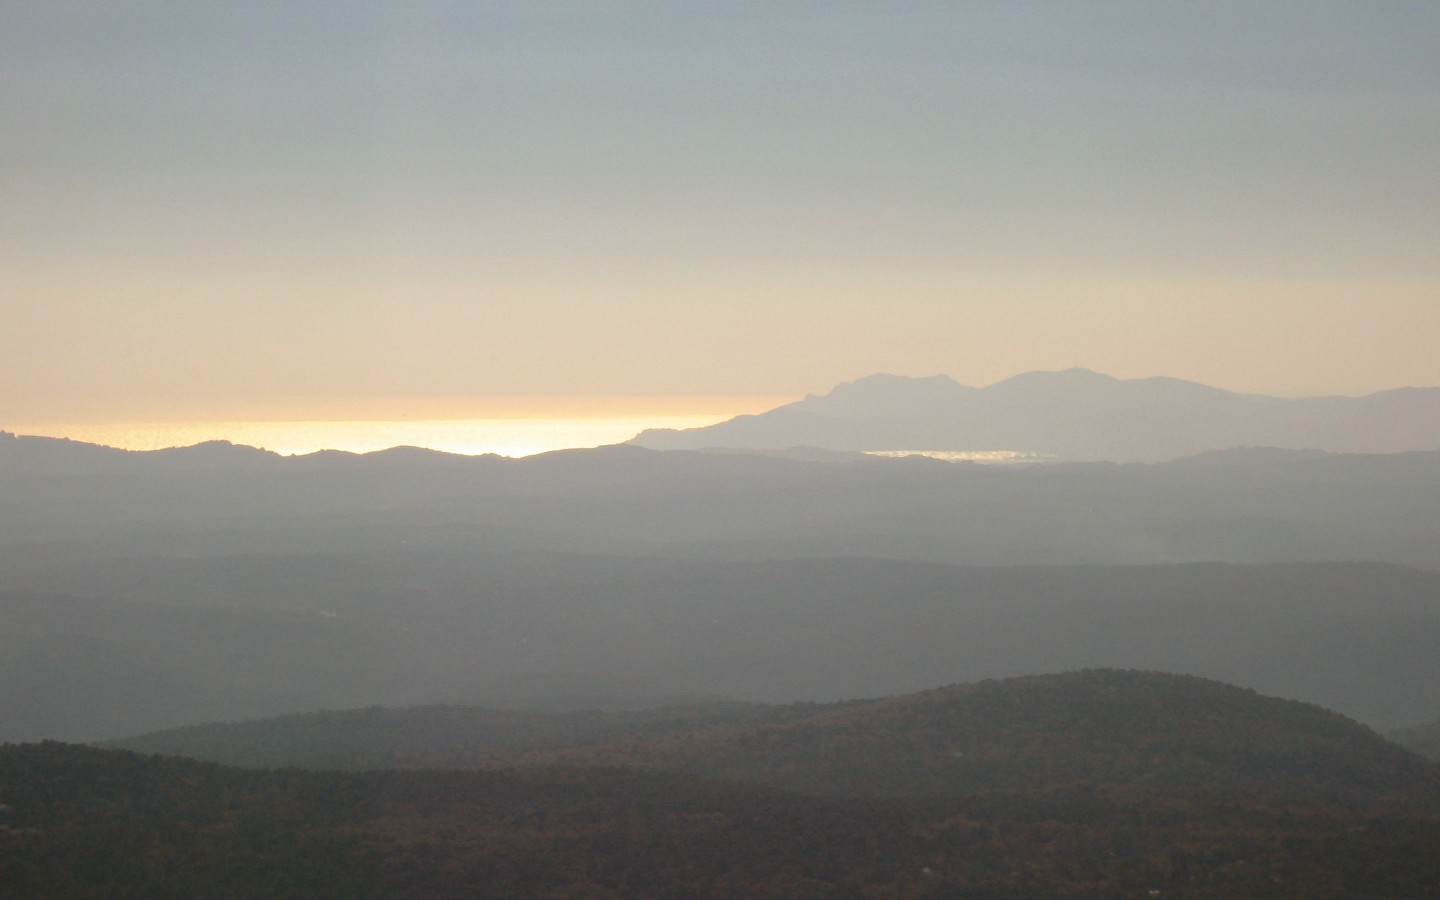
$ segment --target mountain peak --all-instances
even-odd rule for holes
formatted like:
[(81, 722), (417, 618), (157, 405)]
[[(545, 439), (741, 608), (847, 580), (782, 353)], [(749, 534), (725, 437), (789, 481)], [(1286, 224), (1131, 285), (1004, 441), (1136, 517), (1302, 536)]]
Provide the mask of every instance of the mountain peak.
[(1114, 383), (1122, 379), (1082, 367), (1071, 367), (1058, 370), (1037, 370), (1021, 373), (999, 382), (995, 385), (1026, 381), (1045, 382), (1067, 381), (1071, 382)]
[(1022, 373), (993, 384), (982, 390), (987, 392), (1002, 393), (1026, 392), (1045, 393), (1103, 390), (1110, 389), (1125, 382), (1112, 376), (1078, 367), (1052, 371), (1042, 370)]
[(927, 395), (942, 395), (973, 390), (957, 382), (948, 375), (940, 374), (929, 376), (908, 376), (885, 373), (877, 373), (848, 382), (840, 383), (823, 397), (828, 398), (852, 396), (875, 397)]
[(684, 432), (646, 432), (631, 442), (654, 449), (738, 448), (775, 449), (804, 446), (840, 451), (946, 451), (967, 453), (1012, 451), (1074, 461), (1156, 462), (1239, 446), (1312, 448), (1339, 453), (1377, 453), (1440, 449), (1440, 388), (1347, 399), (1344, 417), (1337, 417), (1335, 404), (1322, 398), (1289, 400), (1236, 393), (1172, 377), (1122, 379), (1076, 366), (1067, 370), (1025, 372), (983, 388), (967, 387), (944, 375), (912, 377), (881, 373), (838, 385), (824, 396), (810, 396), (772, 411)]
[(915, 386), (932, 385), (961, 386), (954, 379), (945, 374), (937, 374), (929, 376), (910, 376), (881, 372), (862, 377), (852, 382), (843, 382), (833, 390), (843, 390), (861, 387), (884, 386)]

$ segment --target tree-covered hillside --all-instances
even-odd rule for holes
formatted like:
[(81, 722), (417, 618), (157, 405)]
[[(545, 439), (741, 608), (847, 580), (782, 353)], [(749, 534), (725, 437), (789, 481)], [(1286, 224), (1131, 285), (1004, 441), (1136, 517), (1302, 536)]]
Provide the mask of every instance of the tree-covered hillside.
[(1194, 788), (1230, 794), (1420, 807), (1440, 811), (1440, 769), (1350, 720), (1316, 706), (1260, 696), (1251, 691), (1192, 677), (1129, 671), (1088, 671), (1051, 676), (1032, 676), (953, 687), (824, 711), (790, 722), (718, 727), (646, 740), (616, 742), (529, 755), (532, 761), (647, 766), (771, 784), (818, 794), (916, 796), (965, 795), (994, 791), (1048, 791), (1078, 784), (1174, 789)]
[(253, 722), (185, 728), (117, 742), (120, 747), (254, 765), (485, 767), (616, 766), (665, 769), (826, 795), (931, 797), (1063, 790), (1075, 785), (1164, 791), (1196, 789), (1218, 794), (1440, 811), (1440, 768), (1336, 713), (1204, 679), (1150, 672), (1096, 670), (961, 685), (875, 701), (779, 706), (721, 704), (632, 713), (520, 713), (449, 707), (319, 713)]
[(705, 898), (1115, 896), (1258, 897), (1424, 897), (1440, 891), (1440, 817), (1206, 794), (1202, 790), (1140, 787), (1102, 790), (1078, 783), (1062, 791), (987, 794), (961, 799), (821, 798), (653, 771), (555, 768), (523, 771), (387, 771), (364, 773), (237, 770), (188, 761), (51, 743), (0, 746), (0, 880), (7, 898), (313, 898), (636, 897)]

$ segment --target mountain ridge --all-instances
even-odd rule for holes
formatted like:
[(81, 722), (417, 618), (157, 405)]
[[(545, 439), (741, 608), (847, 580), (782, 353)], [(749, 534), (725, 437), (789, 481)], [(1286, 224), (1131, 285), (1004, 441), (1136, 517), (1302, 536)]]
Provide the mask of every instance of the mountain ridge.
[(1440, 448), (1440, 388), (1407, 387), (1386, 390), (1359, 397), (1325, 396), (1286, 398), (1235, 392), (1165, 375), (1125, 380), (1079, 367), (1065, 370), (1025, 372), (984, 387), (966, 386), (945, 375), (917, 377), (880, 373), (840, 384), (825, 395), (813, 395), (771, 410), (696, 429), (648, 429), (628, 443), (660, 450), (717, 448), (778, 449), (800, 446), (849, 451), (1020, 451), (1074, 461), (1157, 462), (1234, 447), (1261, 446), (1349, 453), (1387, 453)]

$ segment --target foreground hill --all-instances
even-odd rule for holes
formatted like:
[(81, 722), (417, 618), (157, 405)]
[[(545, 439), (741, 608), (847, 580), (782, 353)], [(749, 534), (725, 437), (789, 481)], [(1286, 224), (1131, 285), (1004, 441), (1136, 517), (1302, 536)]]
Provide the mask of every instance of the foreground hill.
[[(309, 772), (297, 769), (239, 770), (193, 761), (55, 744), (0, 746), (0, 878), (9, 896), (554, 897), (1113, 896), (1264, 897), (1322, 896), (1423, 897), (1440, 890), (1440, 810), (1436, 767), (1327, 711), (1197, 679), (1138, 672), (1093, 671), (961, 686), (866, 703), (774, 710), (724, 706), (632, 716), (539, 718), (454, 710), (367, 711), (236, 726), (229, 734), (239, 743), (369, 748), (405, 765), (444, 764), (471, 755), (524, 768)], [(725, 775), (705, 779), (656, 766)], [(576, 766), (620, 761), (646, 768)]]
[(1235, 393), (1172, 378), (1120, 379), (1078, 368), (1057, 372), (1029, 372), (983, 388), (966, 387), (943, 375), (924, 379), (877, 374), (762, 414), (742, 416), (716, 425), (682, 431), (659, 429), (642, 432), (631, 443), (655, 449), (818, 447), (833, 450), (1021, 451), (1068, 460), (1158, 461), (1240, 446), (1311, 448), (1348, 453), (1382, 453), (1440, 449), (1440, 388), (1391, 390), (1363, 397), (1322, 397), (1287, 399)]
[(962, 685), (875, 701), (768, 708), (718, 704), (645, 713), (540, 715), (443, 708), (312, 714), (265, 721), (187, 728), (116, 742), (118, 747), (247, 764), (476, 767), (531, 766), (619, 766), (663, 769), (823, 795), (933, 797), (1064, 790), (1081, 784), (1104, 789), (1202, 790), (1218, 795), (1440, 811), (1440, 769), (1350, 720), (1315, 706), (1272, 698), (1206, 679), (1149, 672), (1094, 670)]
[(641, 740), (622, 740), (527, 756), (533, 761), (653, 767), (769, 784), (817, 794), (908, 796), (968, 795), (990, 791), (1050, 791), (1077, 784), (1175, 789), (1183, 788), (1334, 803), (1419, 806), (1440, 812), (1440, 770), (1352, 721), (1316, 706), (1266, 697), (1228, 685), (1192, 677), (1143, 672), (1098, 670), (962, 685), (866, 703), (846, 705), (787, 722), (721, 726)]
[(1356, 808), (1216, 797), (1202, 791), (1096, 790), (1083, 785), (1047, 794), (989, 794), (966, 799), (821, 798), (660, 772), (590, 769), (470, 772), (413, 770), (358, 773), (235, 770), (196, 762), (57, 744), (0, 746), (0, 883), (10, 898), (96, 897), (457, 898), (491, 897), (704, 898), (1115, 896), (1259, 897), (1342, 896), (1417, 898), (1440, 891), (1440, 817)]

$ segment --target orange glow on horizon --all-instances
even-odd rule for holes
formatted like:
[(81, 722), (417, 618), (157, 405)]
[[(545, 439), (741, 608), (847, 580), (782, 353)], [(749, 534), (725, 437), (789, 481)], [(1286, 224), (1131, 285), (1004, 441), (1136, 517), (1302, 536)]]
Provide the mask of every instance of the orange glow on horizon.
[(263, 448), (288, 456), (328, 449), (363, 453), (399, 446), (413, 446), (468, 455), (492, 453), (515, 457), (556, 450), (622, 443), (648, 428), (695, 428), (720, 422), (741, 414), (761, 412), (797, 399), (791, 397), (536, 397), (388, 399), (363, 403), (295, 403), (270, 407), (268, 416), (222, 418), (198, 417), (175, 421), (128, 421), (48, 422), (0, 426), (17, 434), (64, 438), (132, 450), (154, 450), (219, 440)]

